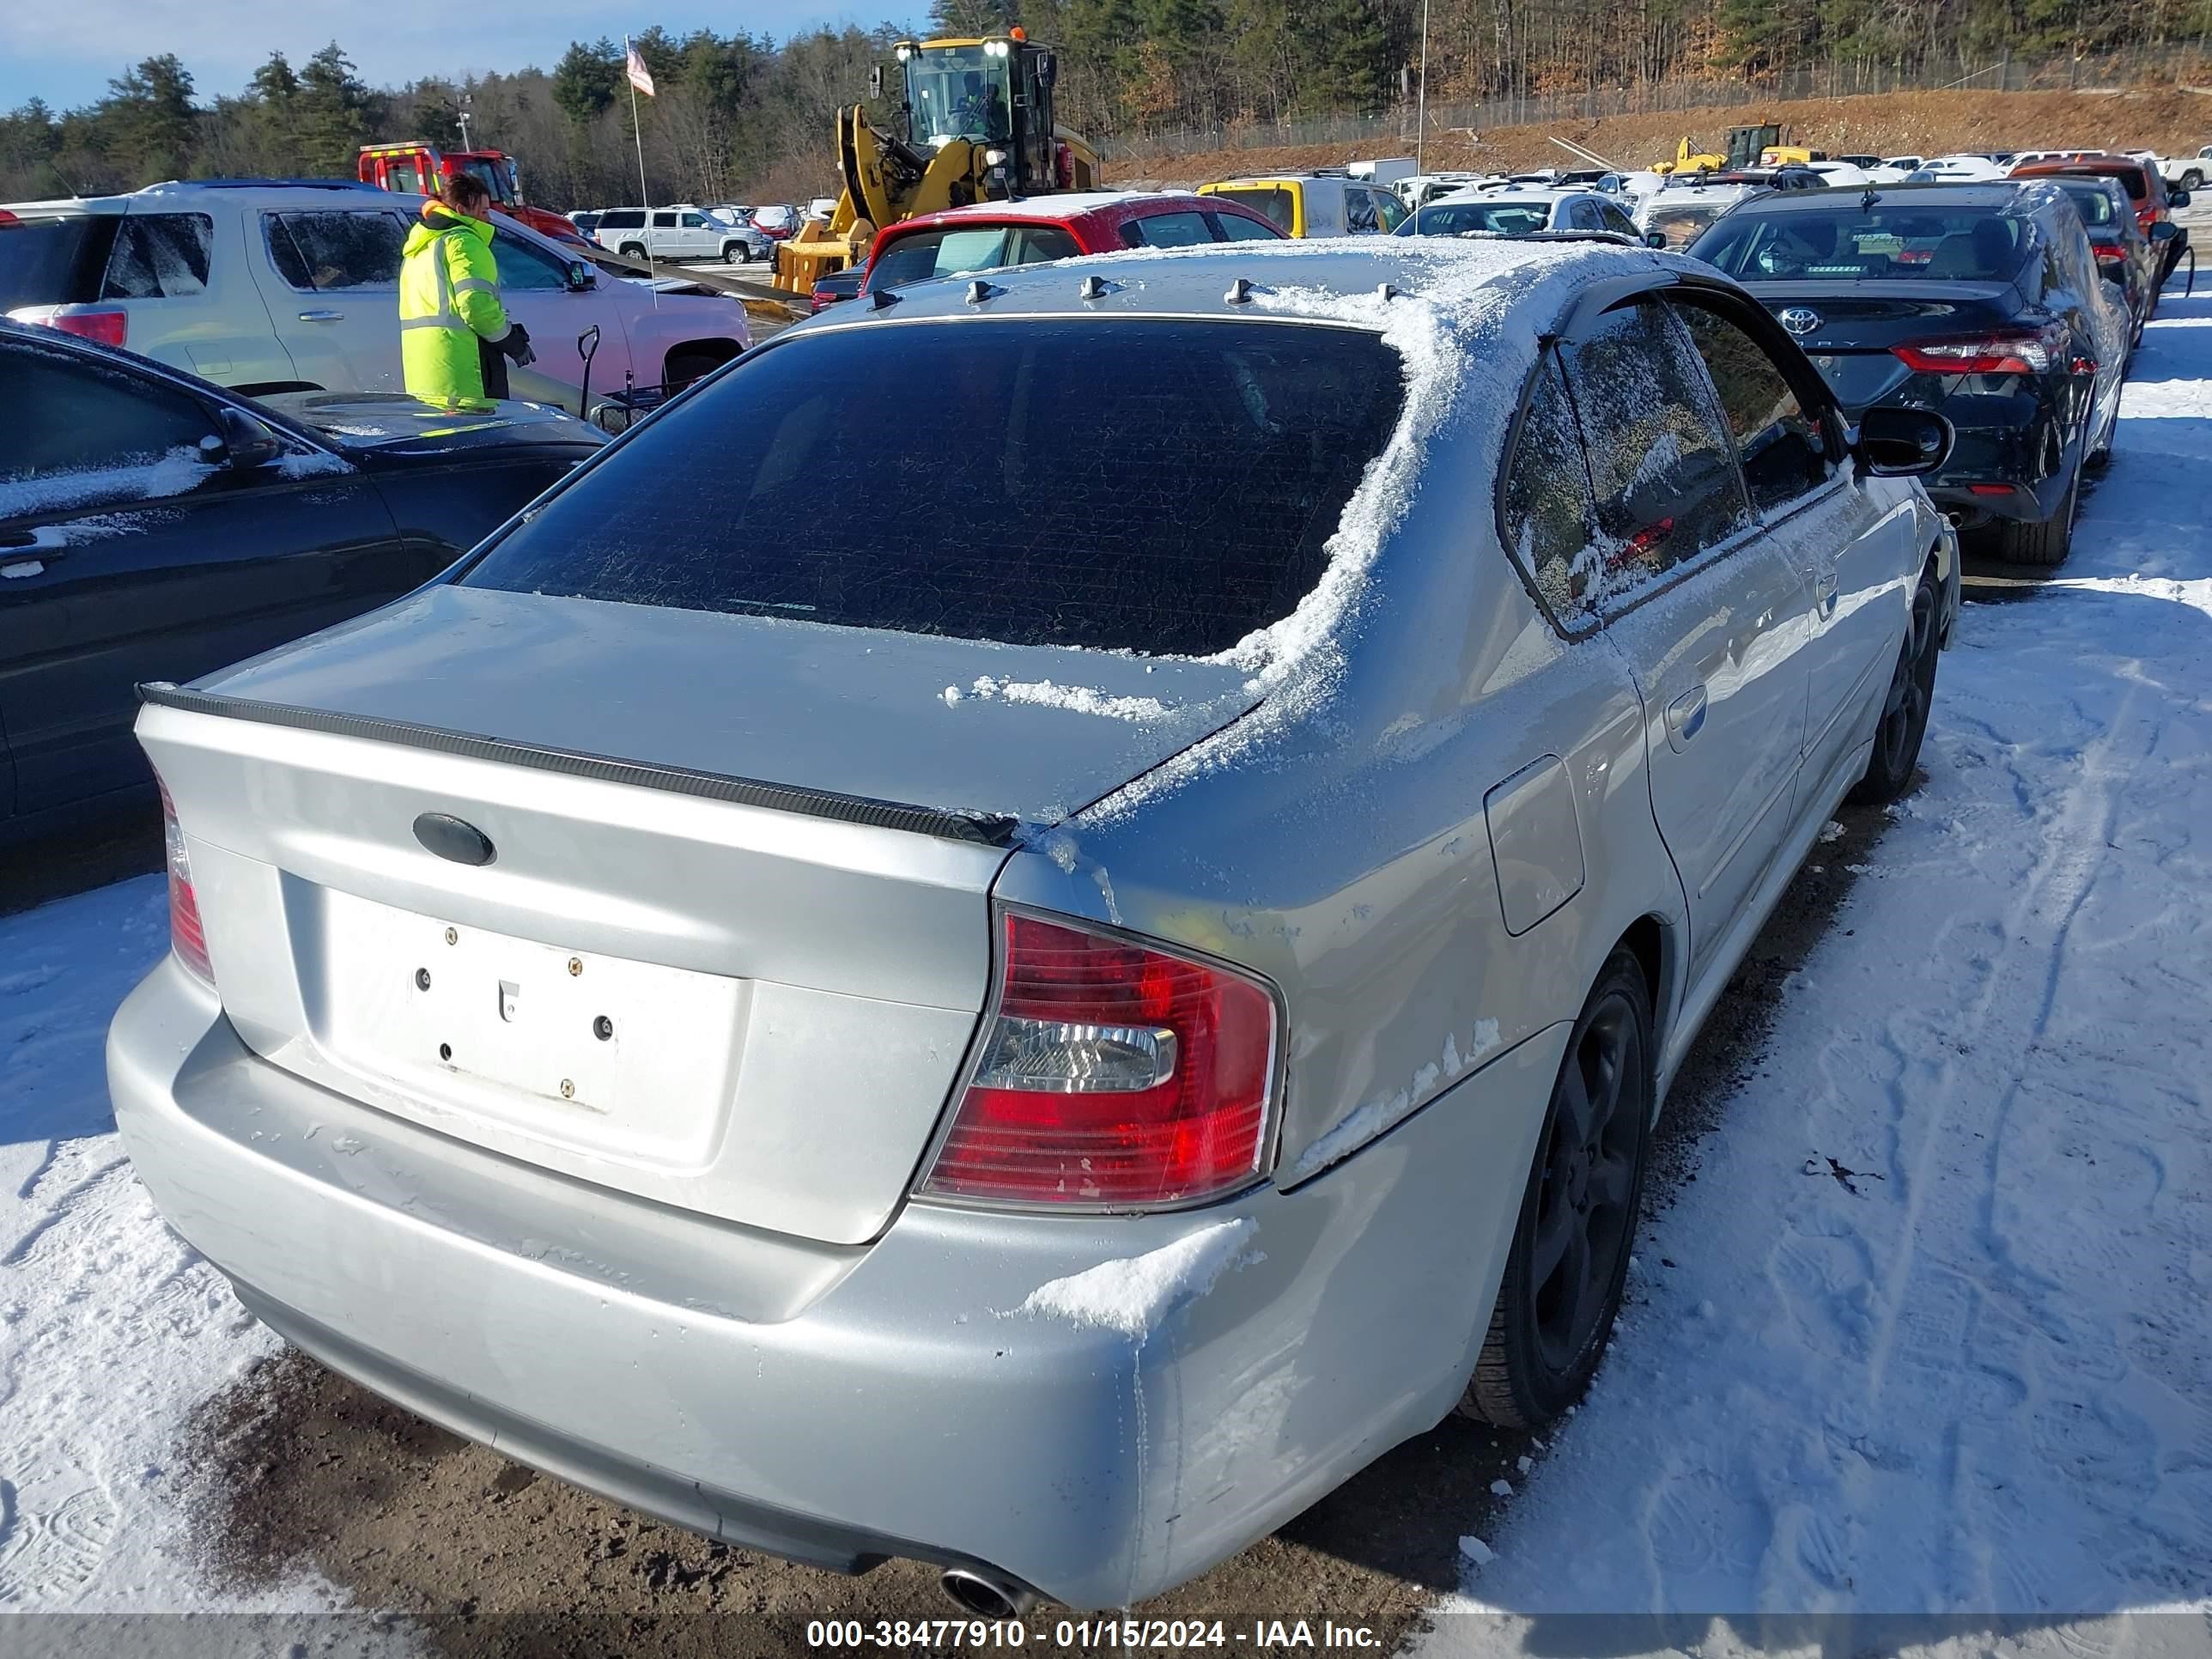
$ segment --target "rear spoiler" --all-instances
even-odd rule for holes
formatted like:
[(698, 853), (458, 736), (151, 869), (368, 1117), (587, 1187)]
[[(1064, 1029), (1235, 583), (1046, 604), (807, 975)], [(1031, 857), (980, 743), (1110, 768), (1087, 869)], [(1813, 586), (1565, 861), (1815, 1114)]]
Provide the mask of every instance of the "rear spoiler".
[(150, 682), (136, 688), (143, 704), (191, 713), (378, 742), (608, 782), (992, 847), (1011, 847), (1018, 820), (1003, 814), (968, 813), (879, 800), (684, 769), (628, 761), (397, 721), (233, 697), (179, 687), (169, 682)]

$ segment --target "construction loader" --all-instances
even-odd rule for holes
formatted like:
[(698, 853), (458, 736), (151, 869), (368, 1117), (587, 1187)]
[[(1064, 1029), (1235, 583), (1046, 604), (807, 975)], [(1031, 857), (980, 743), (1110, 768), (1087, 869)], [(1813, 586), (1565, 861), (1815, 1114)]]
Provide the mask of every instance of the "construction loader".
[(1057, 125), (1054, 118), (1054, 54), (1016, 28), (988, 38), (899, 41), (894, 48), (895, 66), (877, 65), (871, 73), (871, 95), (893, 100), (895, 133), (872, 124), (866, 106), (846, 106), (837, 115), (837, 153), (842, 191), (828, 221), (811, 217), (778, 250), (775, 286), (793, 295), (807, 295), (825, 275), (864, 261), (877, 230), (909, 216), (976, 203), (1094, 188), (1098, 173), (1098, 153), (1085, 139)]
[[(1674, 161), (1656, 163), (1651, 170), (1664, 174), (1688, 174), (1698, 172), (1741, 171), (1762, 166), (1779, 165), (1782, 159), (1808, 159), (1819, 153), (1798, 150), (1787, 145), (1788, 129), (1771, 123), (1729, 129), (1726, 152), (1693, 152), (1688, 137), (1681, 141)], [(1789, 150), (1786, 157), (1767, 160), (1778, 149)]]

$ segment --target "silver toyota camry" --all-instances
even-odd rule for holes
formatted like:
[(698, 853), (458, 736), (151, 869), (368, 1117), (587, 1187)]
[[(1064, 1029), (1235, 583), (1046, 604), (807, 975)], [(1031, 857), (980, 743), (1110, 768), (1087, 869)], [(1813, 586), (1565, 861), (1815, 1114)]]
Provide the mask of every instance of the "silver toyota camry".
[(1122, 255), (901, 289), (756, 350), (597, 456), (434, 584), (380, 611), (187, 686), (149, 685), (137, 730), (167, 787), (174, 950), (117, 1015), (108, 1058), (118, 1121), (163, 1211), (270, 1327), (331, 1367), (465, 1436), (685, 1527), (833, 1569), (920, 1557), (973, 1609), (1135, 1603), (1234, 1553), (1455, 1407), (1518, 1425), (1561, 1413), (1592, 1377), (1618, 1306), (1653, 1118), (1702, 1018), (1834, 806), (1908, 789), (1959, 588), (1952, 537), (1914, 480), (1948, 445), (1939, 417), (1879, 408), (1847, 430), (1806, 359), (1743, 289), (1680, 257), (1591, 243), (1279, 244)]

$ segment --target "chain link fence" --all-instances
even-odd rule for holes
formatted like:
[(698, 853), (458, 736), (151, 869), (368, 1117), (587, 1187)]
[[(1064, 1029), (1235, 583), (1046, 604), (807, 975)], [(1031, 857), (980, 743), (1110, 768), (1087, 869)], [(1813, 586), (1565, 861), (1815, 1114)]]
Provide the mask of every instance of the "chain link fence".
[[(2117, 92), (2126, 88), (2212, 84), (2212, 56), (2201, 50), (2166, 46), (2074, 58), (1929, 58), (1902, 65), (1850, 60), (1802, 66), (1765, 76), (1681, 78), (1574, 92), (1502, 96), (1471, 102), (1430, 102), (1425, 112), (1429, 137), (1532, 124), (1911, 91), (1948, 90)], [(1114, 137), (1099, 142), (1107, 160), (1164, 158), (1222, 149), (1393, 141), (1412, 145), (1415, 134), (1415, 106), (1407, 103), (1378, 113), (1327, 115), (1278, 122), (1244, 121)]]

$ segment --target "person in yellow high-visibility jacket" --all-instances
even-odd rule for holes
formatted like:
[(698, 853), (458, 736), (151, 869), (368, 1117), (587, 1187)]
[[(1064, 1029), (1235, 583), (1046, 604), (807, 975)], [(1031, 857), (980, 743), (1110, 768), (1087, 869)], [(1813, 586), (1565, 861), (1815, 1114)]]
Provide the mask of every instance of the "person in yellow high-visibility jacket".
[(398, 299), (404, 386), (408, 393), (448, 407), (506, 395), (506, 361), (531, 362), (526, 329), (510, 321), (502, 302), (493, 250), (489, 193), (479, 179), (463, 173), (446, 180), (445, 199), (427, 202), (404, 246)]

